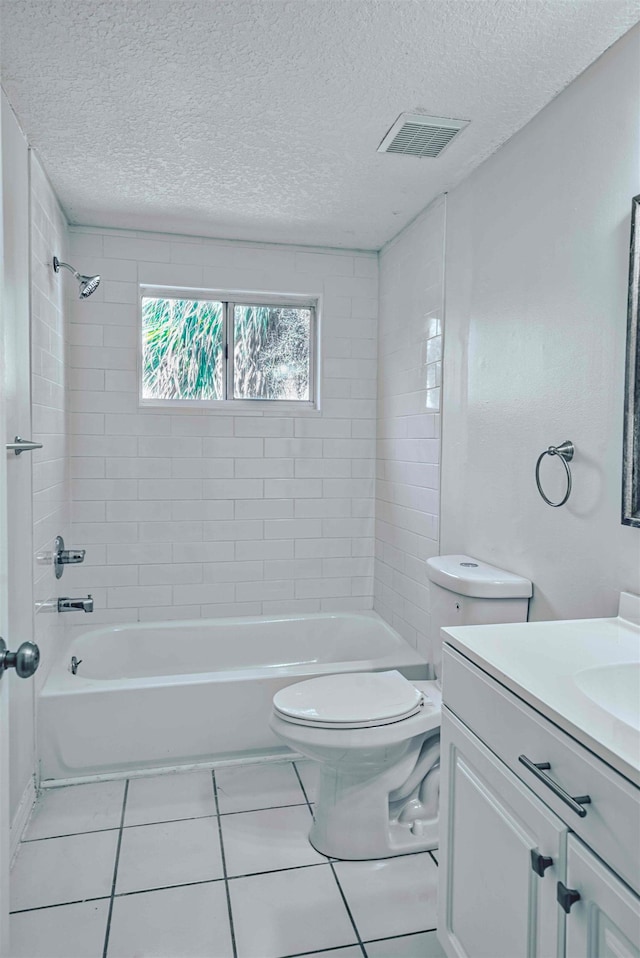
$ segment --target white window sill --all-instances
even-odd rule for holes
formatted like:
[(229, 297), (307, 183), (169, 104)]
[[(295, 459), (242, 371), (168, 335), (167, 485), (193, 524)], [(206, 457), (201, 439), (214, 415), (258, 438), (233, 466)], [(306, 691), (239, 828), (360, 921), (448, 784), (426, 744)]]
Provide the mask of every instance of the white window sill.
[(320, 414), (319, 404), (305, 401), (251, 400), (149, 400), (139, 399), (139, 408), (156, 410), (169, 409), (174, 413), (180, 410), (190, 414), (199, 409), (204, 412), (219, 415), (255, 414), (281, 416), (301, 415), (306, 416)]

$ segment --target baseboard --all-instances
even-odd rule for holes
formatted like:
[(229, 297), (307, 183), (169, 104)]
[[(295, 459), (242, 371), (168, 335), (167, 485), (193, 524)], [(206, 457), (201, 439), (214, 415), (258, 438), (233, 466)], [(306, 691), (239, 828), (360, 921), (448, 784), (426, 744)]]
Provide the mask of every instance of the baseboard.
[(238, 766), (299, 761), (304, 757), (293, 750), (284, 750), (275, 754), (259, 755), (251, 755), (239, 758), (169, 766), (157, 766), (139, 769), (116, 770), (108, 772), (63, 779), (43, 779), (40, 783), (41, 790), (118, 780), (142, 778), (168, 774), (175, 774), (198, 771), (205, 771)]
[(37, 795), (35, 784), (33, 774), (29, 779), (10, 827), (10, 858), (12, 863), (17, 852), (19, 843), (29, 821), (36, 801)]

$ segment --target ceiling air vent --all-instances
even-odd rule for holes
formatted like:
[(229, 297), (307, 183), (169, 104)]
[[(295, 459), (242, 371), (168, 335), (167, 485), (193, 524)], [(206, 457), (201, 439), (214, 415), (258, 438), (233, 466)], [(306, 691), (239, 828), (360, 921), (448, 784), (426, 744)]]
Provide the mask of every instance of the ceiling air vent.
[(438, 157), (461, 129), (465, 127), (469, 121), (407, 113), (403, 113), (397, 119), (378, 147), (378, 151), (420, 157)]

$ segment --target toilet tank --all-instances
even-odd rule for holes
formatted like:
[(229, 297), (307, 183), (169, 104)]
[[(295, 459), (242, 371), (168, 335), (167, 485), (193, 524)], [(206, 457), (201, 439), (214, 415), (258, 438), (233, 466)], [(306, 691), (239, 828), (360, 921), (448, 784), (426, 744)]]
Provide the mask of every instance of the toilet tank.
[(448, 555), (427, 559), (427, 571), (430, 582), (431, 617), (430, 640), (435, 677), (440, 679), (442, 652), (442, 639), (440, 630), (445, 627), (481, 624), (488, 624), (526, 621), (529, 599), (532, 594), (532, 584), (529, 580), (465, 555)]

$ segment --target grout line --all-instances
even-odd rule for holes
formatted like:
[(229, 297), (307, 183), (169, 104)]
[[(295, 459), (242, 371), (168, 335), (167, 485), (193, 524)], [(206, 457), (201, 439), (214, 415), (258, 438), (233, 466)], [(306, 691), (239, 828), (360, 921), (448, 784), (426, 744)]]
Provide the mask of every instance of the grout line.
[(121, 848), (128, 791), (129, 785), (129, 780), (126, 780), (125, 784), (123, 801), (119, 832), (117, 844), (110, 899), (102, 958), (107, 958), (107, 954), (110, 934), (110, 929), (112, 916), (120, 853)]
[(313, 816), (312, 804), (309, 799), (306, 792), (302, 779), (298, 770), (296, 762), (292, 762), (293, 769), (295, 773), (304, 796), (305, 803), (307, 804), (312, 815)]
[[(188, 817), (136, 823), (122, 826), (126, 830), (132, 828), (145, 827), (149, 825), (168, 824), (187, 821), (200, 820), (217, 817), (224, 817), (234, 815), (249, 814), (253, 812), (266, 811), (273, 809), (300, 807), (307, 801), (283, 805), (267, 806), (256, 808), (202, 815)], [(33, 843), (61, 838), (120, 830), (120, 825), (105, 828), (101, 828), (69, 833), (64, 833), (36, 838), (22, 840), (21, 844)]]
[(283, 958), (305, 958), (305, 956), (313, 956), (317, 954), (328, 954), (348, 948), (352, 948), (356, 946), (358, 942), (353, 942), (340, 946), (334, 946), (330, 948), (314, 949), (316, 950), (292, 954), (287, 956), (283, 956)]
[[(224, 881), (229, 882), (250, 877), (257, 877), (270, 874), (277, 874), (285, 871), (298, 870), (325, 866), (329, 861), (315, 863), (308, 865), (290, 867), (265, 871), (245, 873), (238, 875), (192, 881), (188, 881), (167, 885), (146, 887), (125, 892), (117, 893), (113, 897), (125, 897), (138, 894), (150, 893), (163, 890), (186, 887), (205, 884), (214, 884)], [(47, 907), (57, 907), (55, 906), (44, 906)]]
[(330, 863), (329, 858), (325, 861), (308, 864), (268, 870), (252, 873), (247, 873), (240, 875), (228, 876), (228, 881), (233, 881), (244, 878), (261, 876), (264, 875), (281, 873), (286, 871), (301, 870), (311, 868), (323, 867)]
[[(336, 872), (333, 862), (330, 860), (328, 861), (350, 921), (357, 938), (357, 942), (362, 952), (364, 958), (367, 958), (367, 953), (361, 938), (350, 908)], [(313, 819), (313, 810), (295, 762), (294, 761), (293, 767), (304, 795), (310, 813)]]
[(233, 954), (233, 958), (238, 958), (230, 894), (226, 863), (222, 830), (222, 826), (219, 813), (219, 805), (215, 771), (212, 770), (211, 775), (216, 811), (218, 818), (218, 827), (225, 888), (227, 903), (230, 932)]
[(153, 893), (161, 891), (179, 888), (185, 888), (207, 884), (215, 884), (225, 880), (222, 878), (217, 879), (209, 879), (199, 880), (168, 885), (158, 886), (118, 893), (113, 897), (128, 897), (141, 894)]
[(264, 806), (262, 807), (226, 812), (219, 812), (220, 817), (225, 817), (233, 815), (248, 814), (260, 811), (268, 811), (272, 809), (301, 807), (302, 805), (306, 804), (306, 800), (303, 802), (292, 803), (281, 805)]
[(213, 814), (203, 815), (172, 819), (154, 821), (134, 823), (124, 826), (124, 830), (163, 824), (171, 824), (174, 822), (194, 821), (205, 820), (218, 817), (214, 812)]
[(119, 830), (120, 825), (77, 832), (65, 833), (47, 836), (43, 836), (39, 838), (27, 839), (22, 839), (21, 844), (30, 844), (45, 841), (53, 840), (61, 838), (74, 837), (82, 835), (102, 833)]
[[(284, 958), (305, 958), (305, 956), (328, 953), (343, 950), (347, 948), (354, 947), (355, 942), (345, 945), (313, 950), (284, 956)], [(364, 944), (374, 944), (379, 942), (392, 941), (402, 938), (407, 938), (436, 931), (435, 927), (414, 932), (374, 939), (367, 940)]]
[(8, 914), (19, 914), (29, 912), (45, 910), (53, 908), (65, 907), (69, 905), (82, 904), (86, 902), (103, 901), (108, 901), (110, 896), (101, 896), (93, 898), (94, 897), (89, 898), (45, 905), (28, 908), (12, 910)]
[(329, 862), (330, 867), (342, 898), (350, 921), (357, 937), (357, 941), (361, 949), (364, 958), (367, 958), (367, 953), (348, 903), (337, 874), (333, 862)]
[(399, 935), (387, 936), (380, 938), (367, 940), (367, 944), (385, 941), (393, 941), (399, 938), (406, 938), (429, 933), (435, 933), (437, 929), (435, 927), (431, 928), (427, 928), (417, 931), (404, 933)]

